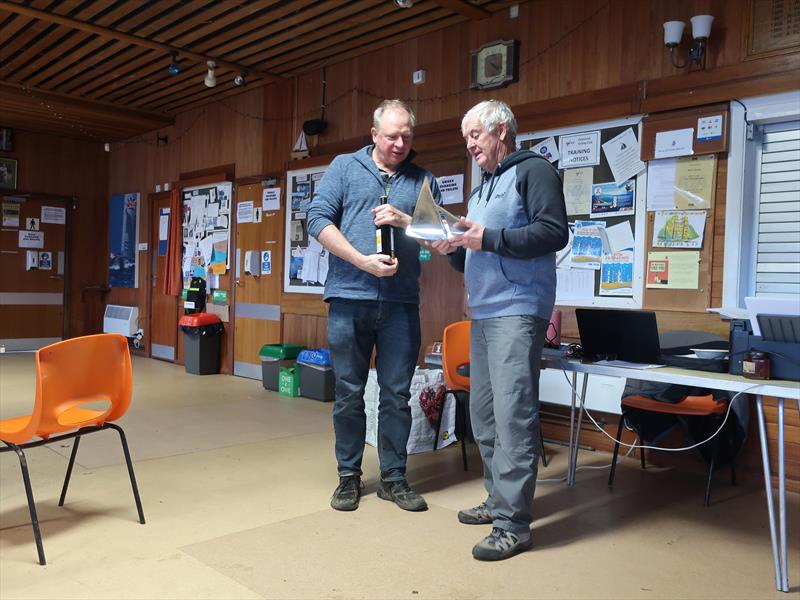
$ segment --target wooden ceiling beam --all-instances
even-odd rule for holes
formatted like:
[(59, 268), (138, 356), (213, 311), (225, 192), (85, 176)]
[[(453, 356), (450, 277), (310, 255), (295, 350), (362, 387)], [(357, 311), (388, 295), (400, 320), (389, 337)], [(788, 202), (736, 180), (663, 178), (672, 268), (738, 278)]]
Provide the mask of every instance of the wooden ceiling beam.
[(103, 37), (130, 44), (141, 46), (167, 54), (173, 52), (196, 60), (201, 63), (213, 59), (218, 65), (227, 67), (236, 70), (244, 70), (264, 78), (279, 81), (282, 77), (266, 72), (261, 72), (243, 65), (226, 61), (215, 57), (197, 53), (192, 51), (121, 32), (108, 28), (87, 23), (74, 19), (35, 9), (4, 0), (0, 0), (0, 9), (22, 15), (92, 33)]
[(435, 4), (453, 11), (471, 20), (482, 20), (490, 17), (493, 13), (479, 6), (463, 0), (433, 0)]

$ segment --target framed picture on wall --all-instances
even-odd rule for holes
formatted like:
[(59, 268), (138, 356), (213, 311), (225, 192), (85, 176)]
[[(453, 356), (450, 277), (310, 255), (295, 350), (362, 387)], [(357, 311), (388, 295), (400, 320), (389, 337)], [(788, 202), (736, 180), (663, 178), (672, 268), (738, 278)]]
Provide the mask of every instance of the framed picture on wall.
[(15, 190), (17, 187), (17, 178), (18, 162), (16, 159), (0, 157), (0, 189), (6, 189)]
[(4, 127), (0, 127), (0, 151), (13, 152), (13, 129)]

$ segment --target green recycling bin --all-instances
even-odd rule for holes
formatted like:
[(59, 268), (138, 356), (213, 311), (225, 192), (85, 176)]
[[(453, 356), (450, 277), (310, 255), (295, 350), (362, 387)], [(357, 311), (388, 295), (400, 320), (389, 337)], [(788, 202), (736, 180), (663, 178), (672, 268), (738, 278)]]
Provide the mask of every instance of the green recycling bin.
[(279, 391), (279, 376), (281, 368), (289, 368), (294, 366), (294, 360), (303, 348), (303, 345), (293, 344), (265, 344), (259, 352), (262, 364), (262, 384), (265, 389), (275, 391)]

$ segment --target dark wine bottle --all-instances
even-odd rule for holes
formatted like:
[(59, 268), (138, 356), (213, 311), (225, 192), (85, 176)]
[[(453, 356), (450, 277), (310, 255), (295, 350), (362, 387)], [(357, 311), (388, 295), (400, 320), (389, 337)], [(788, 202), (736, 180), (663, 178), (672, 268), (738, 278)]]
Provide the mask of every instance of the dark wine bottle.
[[(390, 224), (380, 226), (376, 226), (376, 247), (377, 253), (383, 254), (392, 258), (395, 256), (394, 247), (394, 240), (393, 229)], [(380, 204), (383, 205), (388, 203), (388, 197), (383, 194), (380, 198)]]

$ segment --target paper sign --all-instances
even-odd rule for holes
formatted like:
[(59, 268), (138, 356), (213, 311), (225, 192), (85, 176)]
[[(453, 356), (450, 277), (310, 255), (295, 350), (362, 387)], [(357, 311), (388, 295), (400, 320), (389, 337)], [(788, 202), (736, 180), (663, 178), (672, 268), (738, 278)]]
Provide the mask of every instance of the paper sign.
[(634, 214), (635, 208), (635, 180), (631, 179), (621, 184), (617, 184), (613, 182), (607, 183), (596, 183), (592, 185), (591, 208), (591, 217), (625, 216)]
[(647, 168), (647, 198), (646, 202), (648, 211), (665, 210), (670, 210), (675, 208), (675, 193), (674, 188), (677, 159), (671, 157), (670, 159), (654, 160), (649, 162)]
[(159, 232), (158, 255), (161, 256), (166, 256), (168, 247), (169, 216), (170, 212), (170, 208), (161, 208), (159, 211)]
[(576, 221), (575, 226), (571, 257), (571, 267), (579, 269), (600, 269), (600, 259), (603, 252), (603, 245), (604, 231), (606, 224), (604, 221)]
[(697, 141), (708, 141), (721, 139), (723, 115), (716, 115), (714, 116), (698, 118), (697, 133)]
[(600, 158), (599, 150), (600, 148), (600, 131), (594, 131), (577, 134), (565, 135), (560, 136), (559, 141), (559, 151), (561, 155), (559, 166), (561, 168), (591, 166), (599, 164)]
[(263, 211), (276, 211), (280, 209), (280, 187), (272, 187), (270, 188), (264, 188), (262, 192), (262, 207)]
[(605, 229), (605, 234), (609, 244), (610, 252), (617, 253), (627, 249), (633, 249), (634, 245), (634, 238), (630, 223), (631, 222), (627, 220)]
[(699, 289), (699, 251), (686, 251), (684, 252), (648, 252), (648, 262), (646, 288), (680, 289)]
[(694, 157), (678, 159), (676, 164), (674, 201), (676, 208), (685, 209), (706, 209), (710, 208), (714, 192), (714, 184), (716, 168), (716, 156), (711, 154)]
[(531, 150), (545, 158), (550, 162), (553, 163), (559, 160), (560, 156), (555, 139), (551, 136), (532, 147)]
[(261, 252), (261, 266), (260, 270), (262, 275), (270, 275), (272, 272), (272, 260), (271, 251), (267, 250)]
[(44, 245), (44, 232), (38, 231), (31, 231), (19, 230), (19, 248), (29, 248), (42, 249)]
[(2, 227), (19, 227), (20, 221), (20, 205), (16, 203), (10, 203), (2, 202)]
[(29, 231), (40, 231), (40, 220), (37, 218), (25, 218), (25, 229)]
[(438, 177), (437, 182), (441, 193), (442, 205), (463, 203), (463, 183), (464, 177), (462, 173), (455, 175)]
[(43, 252), (39, 252), (38, 254), (39, 270), (52, 270), (52, 252), (45, 251)]
[(591, 210), (592, 186), (593, 169), (590, 167), (568, 169), (564, 170), (563, 186), (567, 215), (588, 215)]
[(666, 131), (656, 133), (655, 149), (655, 159), (691, 155), (693, 154), (693, 148), (694, 128), (688, 128), (686, 129)]
[(60, 207), (42, 206), (41, 213), (41, 223), (61, 224), (65, 224), (66, 210), (64, 207)]
[(601, 269), (600, 288), (599, 292), (601, 296), (633, 296), (633, 251), (626, 250), (621, 252), (616, 252), (609, 254), (603, 254), (601, 262)]
[(616, 183), (620, 184), (637, 175), (647, 167), (640, 159), (640, 152), (639, 143), (632, 128), (629, 128), (602, 145), (603, 150), (610, 167)]
[(594, 271), (578, 269), (559, 268), (556, 270), (557, 276), (556, 303), (571, 301), (591, 301), (594, 297)]
[(249, 223), (253, 222), (253, 213), (254, 205), (253, 201), (246, 201), (244, 202), (239, 202), (237, 205), (237, 223)]

